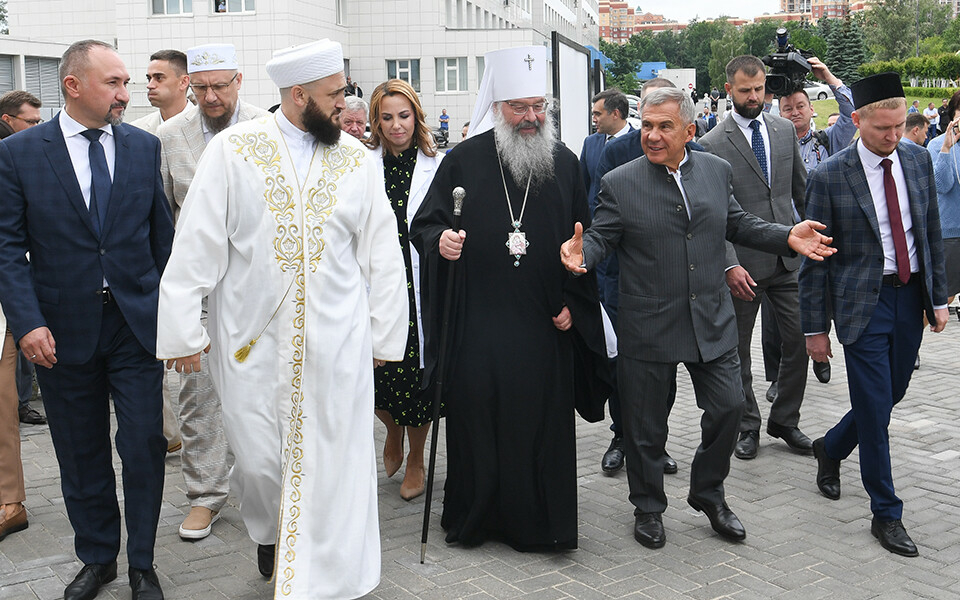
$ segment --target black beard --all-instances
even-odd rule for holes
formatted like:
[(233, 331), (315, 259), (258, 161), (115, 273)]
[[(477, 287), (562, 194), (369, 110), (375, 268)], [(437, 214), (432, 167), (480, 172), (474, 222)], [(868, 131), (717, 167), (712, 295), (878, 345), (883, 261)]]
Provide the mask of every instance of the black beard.
[(748, 107), (744, 104), (740, 104), (734, 101), (734, 106), (737, 113), (747, 119), (756, 119), (760, 115), (764, 107), (762, 103), (757, 106), (752, 108)]
[(228, 127), (233, 116), (233, 111), (228, 111), (218, 117), (210, 117), (201, 112), (201, 116), (208, 128), (215, 133), (219, 133)]
[(318, 107), (313, 98), (309, 98), (301, 117), (302, 123), (307, 132), (311, 134), (323, 145), (332, 145), (337, 143), (340, 139), (341, 131), (339, 125), (332, 117), (327, 115)]

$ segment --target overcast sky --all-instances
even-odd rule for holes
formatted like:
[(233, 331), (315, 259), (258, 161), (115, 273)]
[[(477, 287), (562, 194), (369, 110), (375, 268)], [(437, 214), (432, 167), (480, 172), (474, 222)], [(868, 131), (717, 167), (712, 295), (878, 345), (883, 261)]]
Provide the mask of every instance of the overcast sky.
[(779, 11), (779, 0), (742, 0), (738, 1), (722, 0), (684, 0), (664, 3), (654, 2), (634, 2), (634, 7), (639, 6), (640, 12), (651, 12), (655, 14), (662, 14), (667, 18), (682, 22), (686, 22), (695, 17), (702, 19), (715, 18), (724, 15), (749, 19), (765, 13), (774, 13)]

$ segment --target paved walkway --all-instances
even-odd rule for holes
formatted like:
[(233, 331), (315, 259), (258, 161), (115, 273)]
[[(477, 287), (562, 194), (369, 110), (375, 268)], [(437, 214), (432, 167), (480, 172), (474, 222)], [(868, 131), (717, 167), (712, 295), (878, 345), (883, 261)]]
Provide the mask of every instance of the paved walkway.
[[(895, 481), (905, 505), (904, 522), (920, 549), (920, 558), (908, 559), (886, 553), (870, 535), (869, 501), (859, 481), (856, 454), (842, 466), (843, 498), (831, 503), (815, 489), (815, 459), (791, 453), (782, 442), (762, 435), (760, 456), (752, 461), (734, 460), (726, 488), (728, 502), (744, 523), (749, 537), (743, 544), (733, 544), (716, 537), (704, 516), (685, 504), (690, 460), (699, 441), (699, 416), (687, 375), (681, 368), (677, 401), (671, 418), (668, 451), (680, 462), (680, 474), (665, 477), (669, 506), (664, 516), (667, 547), (654, 551), (641, 547), (632, 538), (633, 519), (624, 472), (608, 478), (599, 472), (599, 460), (611, 437), (605, 425), (578, 422), (578, 462), (580, 510), (580, 550), (557, 554), (520, 554), (499, 542), (472, 549), (446, 546), (438, 523), (445, 464), (442, 445), (426, 566), (418, 564), (423, 497), (408, 503), (398, 497), (402, 471), (389, 480), (381, 474), (380, 502), (383, 548), (382, 582), (369, 598), (391, 599), (522, 598), (789, 599), (933, 598), (954, 599), (960, 596), (960, 399), (960, 324), (952, 314), (949, 328), (941, 335), (926, 333), (921, 353), (923, 365), (915, 374), (908, 394), (895, 411), (890, 427)], [(176, 533), (187, 507), (177, 456), (168, 457), (166, 486), (155, 559), (167, 600), (270, 599), (272, 587), (257, 574), (254, 544), (247, 538), (235, 504), (228, 505), (209, 538), (195, 543), (182, 542)], [(25, 426), (21, 434), (31, 528), (0, 541), (0, 600), (62, 599), (63, 589), (79, 568), (72, 547), (72, 531), (65, 515), (52, 447), (46, 426)], [(830, 384), (818, 384), (811, 372), (801, 425), (811, 437), (818, 437), (841, 416), (848, 404), (842, 352), (837, 352)], [(130, 599), (124, 564), (120, 576), (98, 598)], [(378, 443), (382, 442), (383, 429), (378, 425)]]

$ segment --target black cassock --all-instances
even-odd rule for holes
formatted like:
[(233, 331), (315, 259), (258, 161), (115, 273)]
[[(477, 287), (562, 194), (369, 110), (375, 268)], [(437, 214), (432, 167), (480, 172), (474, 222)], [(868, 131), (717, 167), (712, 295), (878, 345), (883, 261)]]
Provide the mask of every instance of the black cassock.
[[(577, 548), (577, 506), (574, 408), (588, 421), (603, 420), (603, 403), (611, 388), (595, 276), (573, 277), (561, 266), (559, 246), (572, 235), (575, 222), (589, 223), (589, 212), (576, 156), (561, 144), (554, 146), (555, 178), (531, 191), (521, 223), (529, 245), (517, 268), (505, 244), (512, 228), (492, 131), (460, 143), (440, 164), (430, 189), (411, 226), (411, 240), (421, 254), (421, 291), (425, 349), (425, 383), (435, 379), (445, 286), (450, 263), (438, 255), (438, 237), (452, 225), (452, 189), (459, 186), (466, 190), (461, 226), (468, 234), (457, 267), (444, 393), (448, 466), (442, 520), (448, 541), (475, 546), (489, 537), (502, 540), (521, 551)], [(519, 187), (504, 166), (515, 218), (520, 215), (526, 181)], [(558, 331), (551, 320), (567, 305), (575, 325), (567, 332)]]

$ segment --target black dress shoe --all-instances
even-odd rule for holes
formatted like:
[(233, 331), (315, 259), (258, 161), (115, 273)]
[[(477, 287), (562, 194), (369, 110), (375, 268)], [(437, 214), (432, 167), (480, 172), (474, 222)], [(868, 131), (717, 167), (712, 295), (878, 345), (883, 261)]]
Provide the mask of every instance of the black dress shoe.
[(257, 554), (259, 571), (264, 577), (269, 579), (273, 575), (275, 560), (276, 544), (272, 544), (270, 545), (258, 545), (258, 550)]
[(655, 549), (662, 548), (665, 543), (665, 534), (662, 522), (662, 517), (661, 513), (641, 513), (636, 516), (634, 532), (634, 536), (637, 542), (648, 548)]
[(689, 505), (696, 510), (704, 513), (708, 518), (713, 529), (723, 537), (736, 541), (743, 541), (746, 537), (746, 533), (742, 524), (738, 518), (729, 508), (725, 502), (719, 505), (711, 504), (699, 500), (689, 495), (687, 499)]
[(826, 454), (825, 447), (825, 441), (822, 436), (813, 442), (813, 452), (818, 462), (818, 467), (816, 480), (818, 488), (824, 496), (832, 500), (838, 500), (841, 494), (840, 480), (839, 476), (840, 472), (840, 461), (832, 459)]
[(666, 474), (676, 474), (678, 471), (678, 467), (677, 463), (669, 454), (665, 453), (664, 457), (663, 468), (663, 472)]
[(900, 520), (886, 521), (879, 521), (874, 516), (871, 526), (871, 532), (879, 541), (882, 547), (893, 553), (908, 557), (915, 557), (919, 555), (917, 548), (905, 530)]
[(737, 458), (745, 460), (753, 459), (757, 456), (759, 443), (759, 431), (747, 431), (741, 433), (738, 441), (735, 447), (734, 454)]
[(64, 600), (91, 600), (96, 597), (102, 586), (116, 579), (117, 575), (117, 563), (114, 561), (108, 564), (89, 564), (84, 566), (70, 584), (64, 590)]
[(829, 382), (831, 377), (831, 365), (829, 361), (823, 362), (813, 361), (813, 371), (818, 381), (825, 384)]
[(143, 570), (130, 567), (129, 570), (129, 580), (132, 593), (132, 600), (163, 600), (164, 598), (155, 569)]
[(788, 427), (780, 425), (768, 420), (767, 429), (767, 434), (775, 438), (780, 438), (791, 448), (799, 453), (808, 454), (812, 452), (813, 444), (811, 440), (797, 427)]
[(768, 402), (773, 403), (777, 399), (778, 395), (778, 381), (773, 381), (768, 389), (765, 394), (765, 397)]
[(22, 406), (18, 409), (19, 415), (19, 421), (25, 424), (42, 425), (47, 423), (46, 418), (38, 411), (27, 406)]
[(624, 453), (623, 440), (622, 436), (615, 436), (611, 442), (608, 450), (604, 453), (601, 464), (602, 471), (605, 473), (613, 473), (618, 471), (624, 467)]
[(915, 360), (914, 369), (915, 370), (919, 370), (921, 362), (919, 354), (918, 354)]

